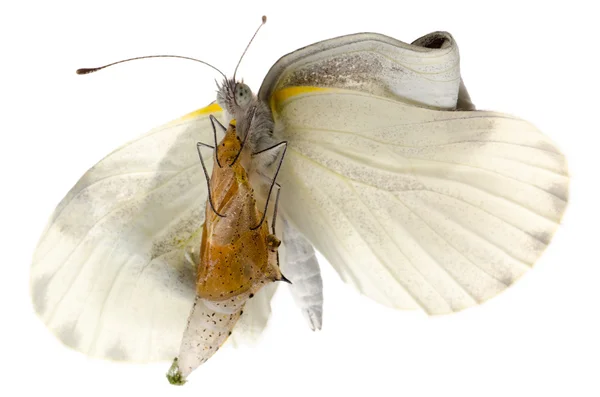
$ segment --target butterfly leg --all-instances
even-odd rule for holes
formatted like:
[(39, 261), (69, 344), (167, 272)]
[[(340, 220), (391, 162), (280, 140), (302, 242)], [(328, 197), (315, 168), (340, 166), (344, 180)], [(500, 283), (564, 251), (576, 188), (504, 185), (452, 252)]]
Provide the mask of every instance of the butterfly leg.
[[(278, 188), (274, 208), (272, 225), (272, 233), (268, 237), (267, 241), (269, 246), (273, 246), (273, 247), (277, 248), (281, 245), (281, 240), (277, 238), (276, 233), (276, 228), (275, 228), (277, 216), (277, 212), (281, 187), (282, 186), (275, 182), (275, 186)], [(283, 281), (292, 284), (292, 283), (285, 275), (281, 274), (281, 278), (277, 281)], [(276, 248), (276, 263), (278, 268), (280, 267), (279, 252)]]
[(252, 129), (251, 126), (254, 119), (254, 117), (256, 113), (256, 106), (251, 109), (252, 114), (250, 117), (251, 123), (250, 121), (250, 126), (246, 132), (244, 139), (241, 144), (240, 149), (238, 153), (234, 159), (231, 164), (229, 164), (230, 167), (233, 166), (241, 154), (251, 133)]
[(209, 117), (213, 129), (214, 145), (214, 154), (216, 162), (219, 168), (222, 168), (220, 163), (219, 160), (217, 151), (218, 149), (218, 145), (216, 133), (216, 127), (215, 123), (216, 123), (224, 130), (222, 131), (226, 131), (226, 127), (221, 124), (217, 118), (213, 115), (211, 114)]
[(272, 222), (272, 234), (276, 236), (276, 222), (278, 210), (279, 198), (280, 198), (281, 186), (279, 183), (276, 182), (274, 183), (278, 190), (277, 191), (275, 202), (273, 215)]
[(197, 145), (197, 149), (202, 166), (207, 184), (209, 201), (211, 208), (215, 214), (216, 214), (220, 217), (225, 217), (225, 216), (217, 212), (215, 208), (213, 203), (210, 184), (210, 180), (201, 152), (200, 148), (203, 146), (203, 147), (207, 147), (213, 149), (217, 146), (214, 147), (207, 144), (201, 143), (203, 142), (198, 142)]
[(265, 206), (262, 217), (258, 225), (250, 229), (254, 230), (258, 229), (264, 221), (267, 211), (269, 202), (273, 188), (276, 182), (277, 177), (283, 162), (286, 153), (287, 147), (287, 141), (282, 141), (282, 142), (260, 151), (252, 154), (253, 157), (272, 150), (278, 149), (283, 145), (282, 153), (273, 178), (272, 179), (268, 193)]

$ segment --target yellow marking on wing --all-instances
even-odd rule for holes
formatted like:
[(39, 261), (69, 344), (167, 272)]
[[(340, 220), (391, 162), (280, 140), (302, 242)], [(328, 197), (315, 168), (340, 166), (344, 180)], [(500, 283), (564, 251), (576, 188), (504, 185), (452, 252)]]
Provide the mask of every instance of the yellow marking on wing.
[(216, 103), (215, 103), (210, 104), (210, 105), (200, 109), (194, 111), (187, 114), (183, 116), (179, 119), (176, 121), (183, 121), (188, 120), (213, 113), (221, 112), (222, 108)]
[(280, 90), (273, 93), (270, 99), (270, 106), (273, 113), (277, 113), (277, 111), (282, 103), (287, 100), (295, 96), (308, 93), (330, 91), (330, 88), (317, 87), (311, 86), (291, 86)]
[(176, 247), (181, 249), (184, 248), (192, 242), (192, 240), (197, 239), (200, 234), (202, 233), (203, 225), (203, 223), (199, 228), (194, 231), (188, 236), (178, 236), (173, 239), (173, 243)]
[(232, 119), (229, 124), (233, 126), (236, 126), (236, 119)]

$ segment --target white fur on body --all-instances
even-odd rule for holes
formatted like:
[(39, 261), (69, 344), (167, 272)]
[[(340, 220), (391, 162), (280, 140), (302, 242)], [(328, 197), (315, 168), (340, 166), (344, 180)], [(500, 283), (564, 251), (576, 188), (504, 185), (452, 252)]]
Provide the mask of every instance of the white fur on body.
[(294, 227), (288, 222), (284, 220), (283, 235), (283, 243), (284, 247), (281, 264), (282, 271), (291, 281), (290, 289), (295, 302), (302, 312), (312, 330), (320, 330), (322, 325), (323, 307), (323, 285), (319, 265), (316, 257), (314, 248), (306, 238)]

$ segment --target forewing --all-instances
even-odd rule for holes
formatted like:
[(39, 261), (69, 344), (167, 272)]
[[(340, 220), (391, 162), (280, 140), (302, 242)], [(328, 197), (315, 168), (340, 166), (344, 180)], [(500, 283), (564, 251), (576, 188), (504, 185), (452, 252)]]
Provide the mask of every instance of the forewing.
[(362, 33), (339, 37), (314, 44), (286, 55), (276, 62), (265, 78), (259, 92), (259, 98), (268, 103), (273, 100), (275, 92), (291, 87), (321, 87), (350, 89), (379, 96), (439, 109), (470, 109), (472, 105), (465, 88), (461, 83), (458, 48), (452, 36), (445, 32), (435, 32), (415, 40), (411, 45), (380, 34), (370, 33)]
[(289, 87), (272, 94), (278, 138), (288, 141), (288, 150), (279, 181), (283, 185), (280, 203), (285, 216), (321, 251), (345, 280), (373, 299), (396, 308), (420, 308), (430, 314), (448, 313), (478, 304), (499, 293), (530, 269), (546, 248), (558, 226), (567, 204), (569, 179), (565, 158), (551, 141), (530, 124), (520, 119), (498, 113), (473, 111), (468, 112), (431, 110), (369, 93), (318, 87)]

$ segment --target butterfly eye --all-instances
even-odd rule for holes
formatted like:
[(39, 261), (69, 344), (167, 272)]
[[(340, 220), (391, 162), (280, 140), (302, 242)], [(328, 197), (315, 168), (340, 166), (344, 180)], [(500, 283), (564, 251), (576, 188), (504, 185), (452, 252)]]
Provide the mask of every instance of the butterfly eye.
[(246, 84), (240, 83), (236, 84), (235, 93), (235, 101), (237, 105), (243, 108), (247, 106), (250, 102), (252, 98), (252, 93), (249, 87)]

